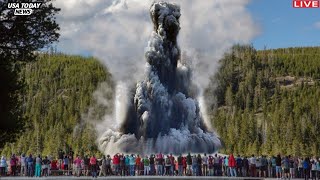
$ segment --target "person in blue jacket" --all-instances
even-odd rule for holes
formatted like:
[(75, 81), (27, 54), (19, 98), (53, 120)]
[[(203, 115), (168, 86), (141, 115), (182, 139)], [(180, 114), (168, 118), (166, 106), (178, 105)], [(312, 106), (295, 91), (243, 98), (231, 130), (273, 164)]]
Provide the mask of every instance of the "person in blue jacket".
[(129, 155), (126, 155), (125, 159), (125, 163), (126, 175), (130, 175), (130, 162)]
[(135, 174), (135, 158), (133, 154), (129, 157), (130, 171), (130, 176), (134, 176)]
[(28, 171), (27, 175), (28, 173), (28, 177), (33, 177), (33, 160), (34, 162), (32, 155), (33, 154), (30, 154), (27, 160), (27, 173)]
[(304, 175), (304, 179), (309, 179), (310, 171), (310, 162), (309, 158), (305, 158), (305, 160), (303, 162)]

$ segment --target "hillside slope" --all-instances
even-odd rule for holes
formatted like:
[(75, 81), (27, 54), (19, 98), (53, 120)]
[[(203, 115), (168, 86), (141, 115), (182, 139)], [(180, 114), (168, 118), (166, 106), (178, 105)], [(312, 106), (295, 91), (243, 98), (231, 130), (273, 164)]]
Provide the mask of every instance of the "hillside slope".
[[(256, 51), (252, 46), (235, 46), (221, 59), (219, 71), (212, 79), (211, 83), (206, 91), (210, 115), (214, 127), (217, 131), (226, 147), (220, 151), (227, 153), (232, 152), (244, 155), (257, 154), (275, 154), (280, 153), (298, 155), (319, 155), (320, 145), (319, 131), (320, 127), (320, 52), (320, 47), (300, 48), (291, 48), (272, 50)], [(25, 79), (26, 86), (24, 91), (21, 95), (23, 116), (25, 120), (25, 130), (15, 143), (5, 145), (2, 154), (9, 155), (12, 151), (16, 153), (24, 152), (28, 153), (55, 154), (59, 148), (63, 148), (67, 146), (72, 146), (75, 152), (81, 154), (98, 152), (95, 144), (96, 136), (90, 125), (82, 123), (83, 115), (88, 113), (89, 107), (95, 106), (95, 101), (92, 95), (101, 82), (106, 82), (106, 86), (113, 87), (111, 76), (106, 69), (96, 59), (77, 56), (69, 56), (61, 55), (41, 55), (38, 61), (28, 64), (22, 71), (21, 78)], [(95, 107), (96, 114), (103, 115), (106, 107)], [(82, 124), (80, 132), (74, 133), (78, 124)], [(108, 95), (111, 99), (113, 94), (108, 94)]]
[(225, 144), (224, 152), (231, 152), (249, 155), (250, 154), (275, 154), (280, 153), (298, 155), (319, 155), (320, 151), (320, 139), (319, 135), (320, 129), (320, 56), (320, 47), (298, 48), (292, 48), (257, 51), (252, 46), (234, 46), (231, 52), (226, 54), (221, 61), (221, 66), (218, 72), (212, 79), (212, 81), (205, 94), (214, 101), (208, 102), (210, 106), (211, 118), (215, 128)]
[(80, 123), (82, 115), (88, 111), (88, 108), (94, 104), (93, 93), (101, 82), (107, 82), (108, 86), (112, 86), (111, 76), (106, 69), (95, 58), (86, 58), (79, 56), (72, 56), (60, 54), (54, 55), (45, 54), (40, 56), (38, 60), (25, 66), (22, 71), (21, 76), (25, 81), (25, 88), (21, 95), (23, 103), (21, 107), (25, 122), (25, 129), (14, 144), (6, 144), (2, 153), (9, 155), (12, 149), (16, 153), (24, 152), (25, 153), (39, 153), (45, 155), (49, 154), (56, 155), (59, 148), (63, 149), (71, 145), (76, 153), (84, 153), (87, 151), (97, 151), (95, 143), (95, 134), (91, 127), (87, 124), (83, 126), (80, 133), (74, 136), (74, 127)]

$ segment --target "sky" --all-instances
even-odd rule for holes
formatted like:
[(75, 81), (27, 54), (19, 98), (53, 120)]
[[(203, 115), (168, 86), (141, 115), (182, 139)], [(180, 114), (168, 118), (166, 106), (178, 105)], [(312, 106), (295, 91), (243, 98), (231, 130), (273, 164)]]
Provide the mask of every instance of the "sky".
[[(248, 2), (245, 6), (247, 13), (249, 13), (256, 26), (256, 32), (252, 38), (248, 42), (254, 45), (255, 49), (264, 49), (265, 47), (269, 49), (290, 47), (303, 46), (320, 46), (320, 42), (318, 39), (318, 35), (320, 31), (320, 8), (316, 9), (298, 9), (292, 7), (292, 0), (247, 0)], [(75, 54), (80, 54), (88, 56), (96, 54), (89, 48), (78, 47), (75, 42), (78, 41), (71, 38), (69, 33), (80, 29), (79, 27), (70, 27), (73, 23), (73, 25), (77, 23), (76, 18), (80, 20), (80, 24), (82, 24), (93, 16), (98, 16), (93, 12), (98, 12), (109, 6), (114, 2), (118, 1), (119, 2), (124, 0), (106, 0), (102, 1), (96, 0), (90, 0), (86, 3), (81, 0), (77, 1), (73, 0), (57, 0), (57, 5), (62, 8), (62, 16), (68, 16), (62, 20), (61, 26), (69, 25), (63, 29), (68, 29), (62, 33), (61, 39), (57, 46), (58, 50), (66, 53)], [(85, 4), (89, 5), (89, 8), (80, 9)], [(78, 7), (79, 9), (75, 9), (73, 13), (72, 7)], [(70, 23), (70, 19), (74, 20)], [(130, 0), (133, 1), (140, 1), (138, 0)], [(65, 11), (69, 11), (66, 14)], [(63, 34), (69, 34), (66, 36)]]
[(252, 0), (250, 4), (247, 6), (248, 10), (252, 15), (254, 21), (258, 24), (260, 31), (259, 35), (255, 37), (252, 41), (252, 43), (256, 49), (262, 49), (266, 46), (268, 49), (302, 46), (320, 46), (320, 40), (319, 36), (320, 30), (320, 8), (312, 9), (298, 9), (292, 7), (292, 0)]

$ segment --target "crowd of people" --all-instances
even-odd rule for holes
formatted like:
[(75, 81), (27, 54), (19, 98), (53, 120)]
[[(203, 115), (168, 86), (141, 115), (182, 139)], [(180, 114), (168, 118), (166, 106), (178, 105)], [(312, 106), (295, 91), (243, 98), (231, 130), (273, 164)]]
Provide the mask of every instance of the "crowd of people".
[(216, 154), (210, 155), (191, 154), (175, 156), (171, 154), (165, 155), (161, 153), (142, 156), (133, 154), (129, 155), (119, 154), (102, 156), (99, 160), (94, 155), (81, 157), (78, 155), (74, 156), (71, 150), (69, 154), (63, 153), (61, 149), (58, 154), (57, 158), (50, 156), (41, 157), (40, 155), (35, 156), (22, 154), (19, 157), (14, 154), (8, 159), (3, 156), (1, 157), (0, 166), (1, 176), (22, 176), (37, 177), (53, 175), (82, 176), (90, 176), (94, 177), (101, 176), (141, 176), (145, 175), (154, 176), (220, 176), (243, 177), (261, 177), (284, 178), (291, 178), (320, 179), (320, 158), (303, 158), (288, 156), (280, 156), (280, 155), (269, 157), (264, 156), (256, 157), (254, 155), (247, 157), (234, 156), (233, 154), (228, 155), (220, 155)]

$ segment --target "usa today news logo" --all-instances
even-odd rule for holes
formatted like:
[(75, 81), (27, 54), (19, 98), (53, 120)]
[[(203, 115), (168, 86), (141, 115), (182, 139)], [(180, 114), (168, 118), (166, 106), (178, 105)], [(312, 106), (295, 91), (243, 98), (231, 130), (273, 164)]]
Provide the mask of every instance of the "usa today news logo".
[(14, 15), (31, 15), (33, 11), (33, 9), (39, 9), (41, 7), (42, 3), (40, 2), (26, 2), (24, 3), (8, 3), (7, 6), (8, 9), (14, 9)]

